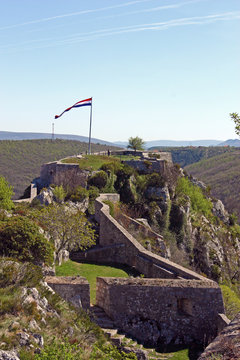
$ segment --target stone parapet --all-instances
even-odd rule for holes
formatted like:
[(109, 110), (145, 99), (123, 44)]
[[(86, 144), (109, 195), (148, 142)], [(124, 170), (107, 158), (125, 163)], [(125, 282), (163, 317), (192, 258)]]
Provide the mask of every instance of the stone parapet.
[(45, 280), (49, 286), (65, 300), (69, 301), (71, 303), (76, 307), (87, 309), (90, 307), (90, 287), (88, 282), (86, 278), (78, 276), (73, 277), (67, 276), (46, 276)]
[[(145, 276), (149, 278), (177, 278), (177, 277), (189, 279), (206, 280), (204, 277), (192, 271), (170, 261), (147, 250), (125, 229), (109, 214), (109, 208), (107, 204), (103, 203), (103, 196), (101, 195), (95, 202), (95, 219), (100, 223), (99, 244), (103, 249), (111, 245), (121, 244), (121, 248), (116, 248), (112, 247), (111, 252), (111, 256), (106, 259), (109, 262), (114, 262), (127, 265), (133, 267)], [(107, 197), (106, 193), (105, 195), (104, 201)]]

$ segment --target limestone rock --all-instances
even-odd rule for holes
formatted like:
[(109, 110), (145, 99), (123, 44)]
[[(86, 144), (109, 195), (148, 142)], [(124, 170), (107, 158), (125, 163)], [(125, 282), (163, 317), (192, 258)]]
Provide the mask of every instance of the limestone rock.
[(29, 322), (29, 329), (34, 330), (41, 330), (41, 329), (38, 325), (36, 321), (33, 319)]
[(197, 179), (193, 177), (192, 179), (191, 177), (191, 182), (195, 185), (199, 187), (203, 190), (206, 190), (207, 186), (201, 181), (200, 181)]
[(54, 197), (52, 189), (50, 187), (46, 189), (44, 188), (42, 189), (40, 193), (36, 198), (41, 202), (39, 203), (46, 205), (50, 205), (53, 201)]
[(35, 333), (34, 332), (33, 336), (37, 344), (41, 347), (43, 347), (44, 343), (44, 339), (43, 339), (42, 335)]
[(224, 223), (228, 223), (229, 219), (229, 216), (221, 200), (217, 200), (213, 205), (213, 214), (221, 219)]
[(8, 351), (0, 350), (0, 360), (20, 360), (16, 353), (17, 352), (12, 351)]
[(30, 335), (27, 333), (23, 331), (21, 332), (20, 332), (17, 334), (19, 338), (19, 342), (20, 346), (24, 346), (29, 345), (29, 341)]
[(161, 200), (165, 202), (170, 199), (169, 191), (167, 186), (163, 187), (155, 187), (149, 186), (151, 187), (148, 187), (145, 193), (146, 197), (151, 200)]
[(63, 263), (69, 260), (69, 251), (68, 251), (65, 249), (61, 250), (60, 250), (57, 257), (58, 264), (59, 266)]

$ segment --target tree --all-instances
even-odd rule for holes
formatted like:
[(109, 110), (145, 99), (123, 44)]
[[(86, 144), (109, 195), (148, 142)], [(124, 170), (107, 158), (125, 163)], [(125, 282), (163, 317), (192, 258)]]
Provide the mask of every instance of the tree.
[(136, 150), (143, 150), (144, 148), (144, 141), (140, 138), (138, 136), (136, 137), (131, 137), (128, 139), (129, 143), (127, 147), (135, 150), (136, 153)]
[(0, 222), (0, 255), (3, 256), (14, 257), (22, 261), (29, 261), (35, 263), (43, 262), (48, 265), (51, 265), (53, 261), (53, 247), (51, 243), (41, 234), (37, 225), (26, 217), (20, 216), (13, 216), (3, 221)]
[(233, 121), (234, 121), (235, 125), (235, 132), (239, 137), (240, 135), (240, 117), (238, 113), (230, 113), (230, 116)]
[(40, 223), (43, 228), (50, 236), (55, 243), (55, 250), (58, 259), (59, 252), (64, 249), (70, 250), (83, 250), (95, 244), (95, 234), (94, 230), (84, 214), (80, 211), (74, 211), (65, 205), (57, 204), (53, 204), (42, 209), (37, 216)]
[(13, 202), (11, 200), (12, 195), (14, 194), (12, 185), (10, 186), (4, 177), (0, 176), (0, 208), (2, 209), (9, 210), (13, 208), (14, 206)]

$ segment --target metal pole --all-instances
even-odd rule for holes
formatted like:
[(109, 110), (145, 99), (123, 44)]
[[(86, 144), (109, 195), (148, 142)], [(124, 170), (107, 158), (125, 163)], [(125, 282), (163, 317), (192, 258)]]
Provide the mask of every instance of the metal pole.
[(90, 117), (90, 125), (89, 134), (89, 138), (88, 153), (90, 156), (91, 152), (91, 134), (92, 120), (92, 100), (91, 102)]

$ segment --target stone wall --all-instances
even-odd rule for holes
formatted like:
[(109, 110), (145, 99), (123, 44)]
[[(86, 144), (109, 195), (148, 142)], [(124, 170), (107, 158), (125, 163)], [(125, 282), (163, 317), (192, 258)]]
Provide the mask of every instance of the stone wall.
[(90, 306), (90, 287), (88, 281), (83, 277), (78, 276), (76, 277), (53, 276), (49, 276), (44, 279), (50, 287), (64, 299), (68, 301), (77, 307), (81, 307), (87, 310)]
[(78, 186), (86, 187), (87, 179), (89, 175), (89, 171), (84, 170), (80, 169), (78, 164), (71, 164), (63, 163), (59, 161), (43, 164), (41, 168), (40, 176), (37, 180), (39, 190), (43, 187), (48, 187), (50, 184), (61, 185), (72, 188)]
[(103, 308), (108, 316), (112, 318), (118, 327), (138, 340), (148, 345), (169, 344), (190, 344), (195, 342), (202, 343), (207, 343), (217, 335), (217, 323), (218, 313), (223, 313), (224, 309), (221, 291), (216, 283), (203, 280), (179, 280), (149, 279), (131, 278), (127, 279), (113, 278), (103, 278), (101, 277), (97, 279), (97, 294), (96, 301), (97, 305)]
[[(134, 268), (149, 278), (175, 278), (180, 277), (188, 279), (192, 279), (205, 280), (205, 278), (194, 272), (170, 261), (147, 250), (114, 219), (109, 213), (109, 206), (103, 203), (104, 200), (109, 199), (107, 194), (102, 194), (95, 202), (95, 219), (100, 223), (99, 242), (100, 247), (96, 250), (92, 250), (86, 252), (86, 260), (98, 262), (105, 260), (104, 262), (125, 264)], [(116, 200), (119, 195), (115, 195)], [(113, 200), (112, 193), (111, 195), (112, 202)]]

